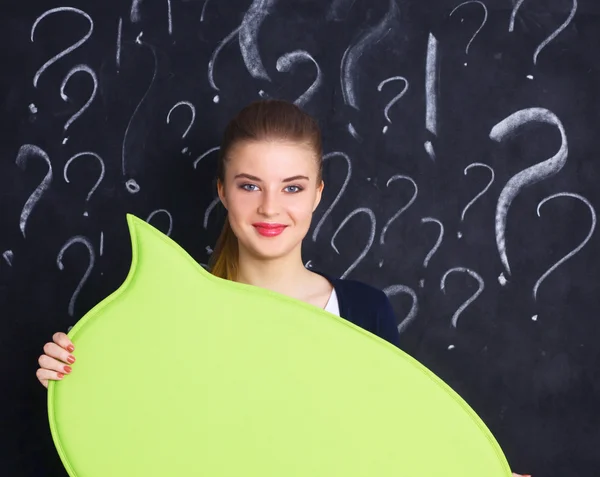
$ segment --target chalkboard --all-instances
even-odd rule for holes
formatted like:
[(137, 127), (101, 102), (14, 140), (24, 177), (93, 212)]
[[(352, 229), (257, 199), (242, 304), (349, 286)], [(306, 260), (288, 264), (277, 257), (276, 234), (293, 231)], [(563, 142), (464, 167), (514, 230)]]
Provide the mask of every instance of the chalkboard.
[[(228, 0), (144, 0), (58, 3), (26, 0), (4, 3), (0, 11), (1, 58), (0, 89), (0, 304), (3, 368), (2, 475), (65, 476), (47, 426), (46, 391), (35, 378), (38, 356), (55, 331), (65, 330), (124, 281), (131, 256), (125, 214), (130, 211), (164, 231), (202, 263), (207, 263), (225, 216), (214, 186), (216, 155), (224, 126), (239, 109), (257, 98), (278, 98), (293, 101), (318, 119), (323, 131), (325, 194), (302, 249), (306, 267), (368, 282), (388, 293), (397, 314), (401, 346), (451, 385), (479, 414), (500, 442), (514, 470), (539, 476), (600, 476), (600, 414), (596, 411), (600, 396), (599, 246), (596, 211), (600, 200), (598, 159), (600, 4), (593, 0), (502, 0), (472, 1), (420, 0)], [(166, 335), (156, 358), (167, 360), (172, 343)]]

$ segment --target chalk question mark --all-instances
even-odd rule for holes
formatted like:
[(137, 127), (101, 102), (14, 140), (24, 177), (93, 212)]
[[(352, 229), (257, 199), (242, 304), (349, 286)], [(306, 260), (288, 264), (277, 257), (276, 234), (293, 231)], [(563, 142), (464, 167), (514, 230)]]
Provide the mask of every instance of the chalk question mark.
[[(394, 81), (404, 81), (405, 85), (403, 90), (390, 101), (386, 106), (384, 110), (384, 115), (389, 124), (393, 123), (392, 122), (389, 116), (389, 110), (396, 102), (400, 100), (407, 91), (409, 86), (408, 80), (401, 76), (394, 76), (396, 77), (391, 77), (383, 81), (378, 85), (377, 89), (381, 92), (384, 85), (389, 82)], [(385, 125), (382, 131), (385, 135), (389, 126)]]
[(341, 276), (342, 279), (346, 277), (364, 258), (366, 256), (372, 245), (374, 240), (376, 229), (376, 219), (375, 215), (371, 209), (363, 207), (359, 207), (351, 212), (342, 222), (335, 231), (330, 242), (331, 247), (339, 254), (339, 252), (334, 242), (337, 235), (349, 220), (356, 215), (362, 213), (367, 214), (371, 222), (371, 229), (367, 243), (362, 252)]
[[(474, 302), (483, 291), (485, 287), (483, 279), (475, 271), (462, 267), (454, 267), (456, 268), (449, 269), (443, 276), (440, 283), (440, 288), (445, 295), (446, 292), (445, 283), (448, 276), (452, 273), (467, 273), (478, 282), (478, 290), (458, 308), (452, 317), (451, 323), (455, 329), (457, 326), (458, 320), (463, 311), (473, 302)], [(450, 345), (448, 349), (454, 348), (454, 345)]]
[(551, 200), (560, 197), (569, 197), (577, 199), (587, 205), (591, 213), (592, 219), (592, 223), (589, 231), (583, 242), (553, 265), (538, 279), (533, 288), (533, 296), (534, 300), (537, 300), (537, 296), (538, 290), (542, 282), (555, 270), (561, 265), (580, 251), (587, 243), (590, 239), (596, 227), (596, 214), (594, 209), (590, 202), (584, 197), (578, 194), (565, 192), (557, 193), (549, 196), (540, 201), (537, 207), (537, 214), (540, 218), (540, 210), (542, 205)]
[(312, 61), (316, 68), (317, 72), (316, 78), (310, 87), (299, 97), (293, 103), (303, 108), (320, 86), (322, 82), (322, 74), (319, 65), (309, 53), (303, 50), (295, 50), (279, 57), (276, 64), (276, 68), (278, 72), (289, 72), (293, 68), (295, 64), (304, 61)]
[[(408, 181), (412, 184), (413, 188), (413, 194), (411, 198), (406, 205), (401, 208), (387, 221), (382, 229), (379, 242), (381, 246), (385, 244), (385, 236), (390, 225), (403, 213), (414, 203), (418, 194), (418, 187), (414, 180), (408, 176), (400, 174), (396, 174), (389, 178), (386, 184), (387, 188), (393, 182), (400, 179)], [(381, 259), (379, 263), (379, 267), (382, 267), (383, 263), (383, 259)]]
[[(486, 168), (490, 171), (491, 175), (490, 180), (484, 189), (477, 194), (464, 208), (461, 214), (461, 224), (464, 220), (464, 218), (467, 211), (477, 200), (485, 194), (492, 184), (495, 178), (495, 174), (493, 168), (486, 164), (482, 163), (474, 162), (466, 167), (464, 170), (464, 175), (466, 175), (471, 168), (476, 167), (481, 167)], [(462, 238), (462, 232), (458, 231), (457, 236), (459, 239)]]
[[(443, 240), (444, 234), (444, 227), (441, 221), (431, 217), (425, 217), (421, 219), (421, 224), (428, 223), (436, 223), (439, 227), (439, 232), (438, 237), (434, 245), (428, 253), (425, 258), (423, 262), (423, 267), (426, 268), (428, 267), (428, 263), (439, 248)], [(420, 279), (420, 287), (422, 288), (424, 285), (424, 279)]]
[(90, 23), (89, 30), (82, 38), (72, 45), (57, 54), (42, 65), (34, 75), (33, 84), (37, 89), (38, 81), (42, 73), (50, 66), (61, 58), (65, 56), (81, 46), (91, 37), (93, 31), (94, 25), (92, 18), (85, 12), (79, 9), (71, 7), (59, 7), (48, 10), (37, 18), (32, 26), (30, 37), (31, 42), (34, 42), (34, 35), (37, 27), (44, 18), (57, 13), (72, 12), (83, 16)]
[(64, 268), (62, 259), (66, 250), (76, 243), (81, 243), (87, 248), (89, 255), (89, 264), (83, 276), (80, 280), (69, 302), (68, 309), (69, 316), (74, 316), (74, 310), (75, 302), (82, 288), (89, 277), (95, 265), (95, 255), (93, 247), (89, 240), (83, 236), (79, 235), (71, 238), (63, 245), (57, 257), (57, 265), (61, 272)]
[(22, 210), (20, 217), (20, 230), (25, 238), (25, 229), (28, 219), (41, 197), (51, 184), (53, 175), (51, 162), (49, 157), (45, 151), (37, 146), (29, 144), (24, 144), (19, 150), (16, 160), (16, 164), (24, 171), (26, 167), (28, 158), (31, 156), (36, 156), (44, 160), (48, 167), (48, 170), (44, 178), (27, 200)]
[(352, 166), (350, 158), (347, 154), (339, 151), (335, 151), (327, 154), (323, 156), (323, 162), (327, 161), (333, 157), (340, 157), (344, 159), (346, 163), (347, 167), (346, 175), (344, 182), (334, 200), (325, 212), (321, 218), (318, 222), (313, 232), (312, 239), (315, 243), (318, 234), (324, 222), (341, 198), (350, 180), (352, 173)]
[[(215, 64), (218, 57), (223, 48), (237, 37), (239, 44), (242, 57), (248, 71), (254, 79), (271, 80), (262, 62), (258, 46), (258, 34), (260, 27), (270, 11), (276, 0), (254, 0), (246, 12), (240, 25), (227, 35), (217, 46), (213, 52), (208, 63), (208, 80), (210, 85), (214, 90), (219, 91), (214, 79), (214, 74)], [(221, 100), (218, 94), (213, 97), (213, 103), (217, 103)]]
[[(357, 92), (357, 84), (359, 81), (359, 73), (358, 68), (359, 60), (363, 55), (367, 48), (371, 47), (379, 43), (392, 29), (391, 23), (398, 13), (399, 10), (395, 0), (389, 0), (389, 9), (380, 22), (364, 33), (354, 42), (347, 48), (342, 57), (340, 69), (340, 78), (344, 104), (348, 105), (357, 111), (361, 110), (360, 109)], [(351, 122), (347, 127), (349, 132), (355, 139), (360, 141), (361, 138)]]
[(167, 232), (166, 233), (167, 236), (171, 236), (170, 235), (172, 231), (173, 223), (173, 218), (169, 211), (165, 209), (157, 209), (152, 212), (149, 215), (146, 220), (147, 223), (150, 223), (152, 219), (156, 214), (161, 213), (166, 214), (169, 220), (169, 227)]
[(415, 319), (417, 315), (418, 311), (418, 299), (416, 293), (410, 287), (403, 285), (390, 285), (383, 290), (386, 295), (390, 298), (401, 293), (409, 295), (412, 299), (412, 304), (411, 309), (408, 314), (397, 327), (399, 334), (402, 334), (406, 329)]
[[(167, 119), (166, 120), (167, 124), (170, 124), (170, 118), (173, 111), (178, 107), (182, 106), (186, 106), (190, 109), (191, 113), (191, 119), (189, 124), (187, 128), (184, 132), (181, 138), (184, 139), (187, 135), (192, 127), (194, 123), (196, 115), (196, 111), (194, 105), (187, 101), (180, 101), (173, 106), (169, 111), (167, 115)], [(182, 152), (187, 152), (187, 147), (182, 150)]]
[[(61, 97), (66, 103), (70, 99), (65, 92), (65, 87), (73, 75), (79, 72), (83, 72), (89, 74), (93, 81), (93, 90), (88, 100), (79, 110), (68, 119), (63, 128), (65, 133), (70, 126), (70, 125), (80, 117), (89, 107), (95, 98), (98, 86), (98, 81), (95, 73), (88, 65), (81, 64), (72, 68), (65, 77), (61, 85), (60, 92)], [(63, 142), (63, 145), (66, 141), (66, 138)]]
[[(100, 163), (101, 169), (99, 177), (94, 185), (90, 190), (86, 198), (86, 202), (89, 202), (90, 198), (99, 185), (103, 179), (105, 174), (105, 166), (103, 161), (101, 157), (95, 153), (87, 151), (76, 154), (69, 159), (66, 163), (63, 170), (64, 180), (68, 183), (70, 182), (67, 175), (70, 164), (76, 159), (80, 157), (89, 156), (95, 158)], [(88, 213), (86, 210), (83, 215), (87, 217)]]
[[(558, 28), (541, 43), (539, 44), (534, 53), (533, 58), (533, 62), (535, 66), (537, 63), (537, 58), (541, 51), (563, 31), (570, 23), (574, 17), (578, 6), (577, 0), (573, 0), (572, 8), (568, 17)], [(513, 9), (511, 14), (509, 26), (509, 32), (513, 32), (514, 28), (514, 24), (516, 15), (524, 0), (518, 0)], [(530, 75), (528, 76), (531, 80), (534, 77)]]
[[(510, 205), (517, 195), (525, 188), (554, 175), (560, 171), (566, 163), (568, 155), (568, 144), (565, 130), (561, 122), (555, 114), (545, 108), (529, 108), (515, 112), (494, 126), (489, 135), (492, 140), (500, 142), (516, 131), (520, 127), (531, 122), (540, 122), (553, 125), (559, 130), (561, 138), (561, 145), (559, 151), (551, 158), (527, 168), (513, 176), (507, 183), (501, 192), (497, 202), (495, 222), (495, 229), (496, 241), (501, 260), (507, 273), (511, 274), (510, 268), (506, 251), (506, 243), (505, 239), (507, 215)], [(502, 273), (499, 278), (499, 282), (504, 286), (507, 281)]]
[[(473, 35), (467, 45), (465, 50), (465, 54), (468, 55), (470, 45), (483, 27), (487, 21), (488, 13), (487, 7), (481, 1), (475, 0), (469, 0), (471, 1), (466, 1), (460, 4), (453, 9), (449, 15), (450, 17), (457, 10), (463, 6), (469, 4), (479, 4), (484, 10), (484, 17), (482, 23)], [(467, 62), (465, 62), (463, 66), (467, 66)], [(461, 21), (462, 23), (462, 18)]]

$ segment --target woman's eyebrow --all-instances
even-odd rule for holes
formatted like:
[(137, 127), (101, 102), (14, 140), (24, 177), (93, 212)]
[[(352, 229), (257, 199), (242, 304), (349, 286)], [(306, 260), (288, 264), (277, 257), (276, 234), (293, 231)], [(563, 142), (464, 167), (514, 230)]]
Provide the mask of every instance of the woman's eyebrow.
[[(258, 177), (250, 174), (245, 173), (241, 173), (234, 176), (234, 179), (241, 178), (245, 178), (259, 182), (262, 180)], [(282, 180), (282, 182), (289, 182), (301, 179), (310, 180), (309, 177), (302, 175), (296, 175)]]
[(301, 179), (309, 180), (309, 177), (302, 175), (297, 175), (295, 176), (294, 176), (284, 179), (283, 182), (289, 182)]

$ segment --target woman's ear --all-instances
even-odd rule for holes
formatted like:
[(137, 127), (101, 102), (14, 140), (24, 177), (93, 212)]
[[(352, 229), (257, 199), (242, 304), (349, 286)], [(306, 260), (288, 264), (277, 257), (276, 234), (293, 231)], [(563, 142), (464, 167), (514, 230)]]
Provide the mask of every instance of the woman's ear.
[(217, 190), (219, 198), (223, 206), (227, 209), (226, 201), (225, 196), (224, 190), (224, 186), (220, 179), (217, 179)]
[(315, 211), (319, 204), (321, 200), (324, 187), (324, 182), (322, 179), (320, 183), (317, 187), (316, 191), (316, 195), (313, 207), (313, 212)]

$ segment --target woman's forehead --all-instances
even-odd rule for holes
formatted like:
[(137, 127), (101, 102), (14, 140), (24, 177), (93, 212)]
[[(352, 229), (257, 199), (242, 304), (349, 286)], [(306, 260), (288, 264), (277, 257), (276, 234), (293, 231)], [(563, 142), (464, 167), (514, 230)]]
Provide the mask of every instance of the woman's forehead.
[(258, 141), (236, 145), (228, 156), (228, 169), (237, 174), (241, 171), (251, 174), (258, 172), (270, 175), (283, 175), (287, 177), (292, 175), (314, 173), (317, 168), (314, 153), (310, 148), (298, 143), (276, 141)]

